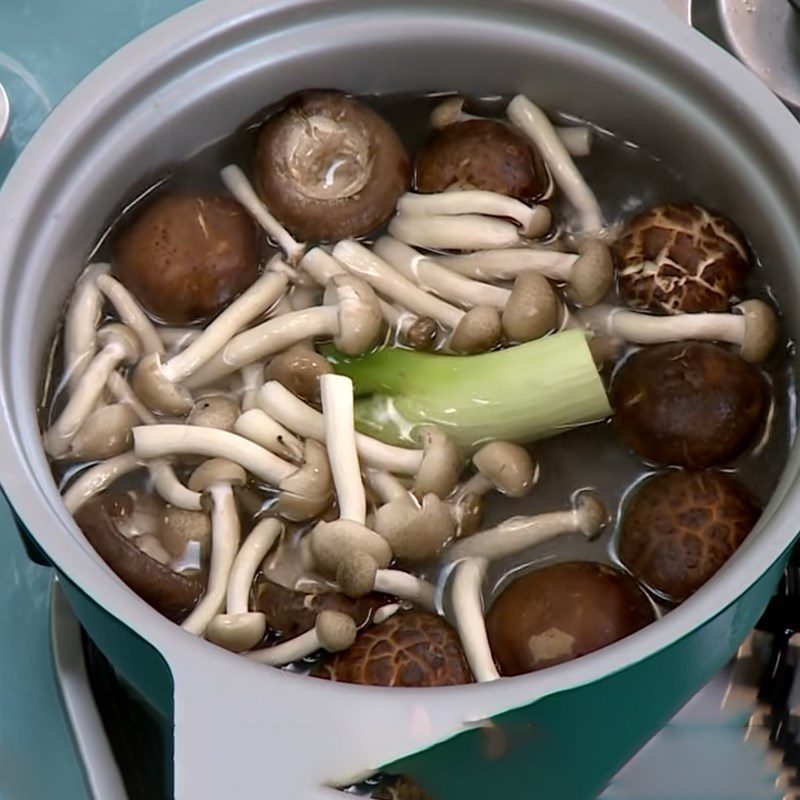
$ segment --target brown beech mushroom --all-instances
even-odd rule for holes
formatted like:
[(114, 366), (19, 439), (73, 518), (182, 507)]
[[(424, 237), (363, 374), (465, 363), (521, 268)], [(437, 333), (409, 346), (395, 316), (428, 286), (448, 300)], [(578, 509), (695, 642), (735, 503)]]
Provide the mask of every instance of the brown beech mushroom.
[(764, 380), (757, 369), (726, 349), (713, 344), (698, 342), (687, 342), (653, 346), (634, 353), (620, 368), (614, 378), (611, 395), (615, 429), (626, 444), (647, 461), (658, 464), (683, 466), (694, 469), (727, 463), (742, 452), (752, 440), (761, 425), (768, 401)]
[(501, 315), (496, 308), (488, 306), (475, 306), (465, 313), (454, 330), (450, 339), (449, 346), (452, 351), (457, 353), (472, 354), (484, 352), (491, 350), (499, 344), (503, 332)]
[(296, 96), (285, 109), (264, 123), (257, 144), (255, 168), (258, 189), (266, 205), (293, 234), (305, 240), (326, 241), (362, 236), (379, 227), (393, 211), (397, 200), (409, 184), (410, 170), (408, 160), (401, 142), (389, 124), (365, 104), (344, 94), (330, 91), (307, 91)]
[(257, 229), (243, 208), (234, 201), (213, 195), (171, 191), (146, 205), (119, 237), (113, 267), (114, 274), (150, 313), (167, 324), (180, 325), (207, 319), (222, 310), (257, 279), (259, 265)]
[(313, 671), (315, 676), (343, 682), (368, 685), (416, 687), (457, 685), (470, 683), (472, 678), (456, 633), (444, 619), (432, 614), (414, 610), (398, 612), (382, 623), (368, 628), (360, 633), (351, 647), (331, 658), (326, 659)]
[(434, 132), (417, 155), (415, 166), (415, 186), (419, 192), (444, 192), (451, 188), (488, 190), (529, 202), (546, 196), (550, 189), (550, 177), (538, 150), (523, 136), (509, 126), (495, 120), (468, 120), (448, 125)]
[(190, 547), (196, 547), (199, 560), (204, 561), (211, 553), (211, 518), (206, 512), (189, 510), (168, 505), (164, 513), (159, 533), (159, 538), (167, 552), (175, 559), (181, 559)]
[(83, 460), (94, 460), (110, 458), (129, 450), (132, 442), (132, 428), (138, 424), (139, 418), (133, 409), (125, 403), (113, 403), (115, 404), (101, 406), (91, 413), (80, 427), (70, 443), (69, 458)]
[(510, 497), (518, 498), (527, 495), (535, 485), (539, 476), (539, 466), (533, 460), (527, 450), (519, 445), (504, 441), (494, 441), (483, 445), (473, 456), (471, 461), (477, 472), (459, 487), (453, 500), (457, 505), (469, 495), (480, 497), (493, 490)]
[(750, 266), (750, 254), (743, 236), (731, 221), (698, 205), (667, 203), (644, 211), (630, 221), (613, 248), (618, 264), (619, 286), (628, 306), (671, 314), (682, 312), (720, 312), (728, 310), (731, 297), (739, 292)]
[(634, 580), (623, 572), (610, 566), (586, 562), (564, 562), (532, 571), (514, 580), (494, 601), (487, 615), (486, 622), (491, 648), (503, 675), (512, 676), (534, 671), (558, 664), (597, 650), (621, 639), (644, 627), (655, 619), (653, 606)]
[(435, 320), (429, 317), (418, 317), (408, 326), (403, 338), (404, 341), (410, 348), (421, 351), (426, 351), (432, 349), (436, 342), (439, 332), (439, 328)]
[(501, 316), (502, 327), (506, 337), (510, 341), (520, 343), (534, 340), (557, 329), (561, 310), (558, 298), (546, 278), (536, 273), (528, 273), (517, 278)]
[(691, 595), (719, 569), (743, 541), (760, 517), (761, 510), (756, 500), (742, 484), (730, 475), (712, 470), (692, 472), (676, 470), (659, 474), (645, 480), (635, 491), (624, 508), (618, 550), (620, 559), (641, 581), (670, 601), (681, 602)]
[(279, 382), (295, 395), (308, 403), (319, 404), (319, 377), (324, 374), (332, 373), (333, 369), (329, 362), (321, 355), (306, 346), (299, 345), (288, 349), (273, 358), (268, 364), (265, 371), (265, 381), (275, 380)]
[(230, 397), (223, 394), (211, 394), (197, 398), (186, 420), (187, 424), (203, 427), (213, 428), (226, 431), (233, 431), (236, 421), (240, 414), (239, 404)]
[(180, 622), (197, 603), (203, 592), (202, 582), (195, 578), (180, 574), (150, 557), (119, 531), (124, 519), (134, 512), (134, 500), (128, 495), (112, 495), (107, 494), (89, 499), (75, 514), (75, 520), (89, 542), (108, 565), (131, 590), (170, 619)]

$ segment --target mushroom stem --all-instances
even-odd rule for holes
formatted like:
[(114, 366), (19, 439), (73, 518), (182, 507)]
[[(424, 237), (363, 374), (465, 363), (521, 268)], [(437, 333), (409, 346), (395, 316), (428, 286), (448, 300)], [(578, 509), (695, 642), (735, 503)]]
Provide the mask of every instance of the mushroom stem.
[(228, 459), (238, 464), (257, 477), (273, 486), (277, 486), (297, 469), (295, 465), (289, 464), (263, 448), (239, 435), (225, 431), (207, 427), (176, 424), (163, 424), (151, 426), (139, 426), (133, 429), (134, 451), (143, 460), (181, 454), (201, 455), (206, 457)]
[(591, 127), (587, 125), (575, 125), (571, 126), (554, 126), (554, 130), (564, 146), (569, 155), (575, 157), (583, 157), (589, 155), (592, 149), (593, 132)]
[(374, 585), (374, 591), (395, 596), (402, 600), (408, 601), (419, 607), (436, 614), (435, 587), (427, 581), (400, 570), (388, 569), (378, 569), (375, 574)]
[(305, 245), (297, 242), (278, 220), (273, 216), (258, 196), (247, 178), (240, 168), (234, 165), (229, 165), (222, 169), (220, 174), (223, 182), (228, 189), (241, 204), (277, 243), (284, 252), (290, 263), (296, 263), (302, 255), (305, 249)]
[(127, 380), (118, 372), (114, 371), (109, 376), (107, 383), (108, 388), (117, 400), (130, 406), (141, 422), (145, 424), (155, 424), (158, 420), (147, 408), (133, 391)]
[(246, 537), (233, 563), (228, 582), (226, 608), (228, 614), (248, 613), (249, 609), (249, 596), (254, 577), (260, 565), (284, 529), (282, 523), (273, 516), (260, 521)]
[(505, 306), (511, 294), (510, 290), (500, 287), (471, 280), (451, 271), (395, 238), (386, 236), (380, 238), (374, 246), (374, 252), (397, 270), (399, 274), (423, 288), (428, 289), (443, 299), (470, 308), (476, 306), (490, 306), (502, 310)]
[(170, 351), (177, 350), (187, 347), (197, 338), (202, 334), (201, 328), (190, 328), (161, 326), (157, 330), (159, 336), (166, 349)]
[(449, 500), (453, 506), (457, 506), (470, 494), (481, 497), (495, 488), (491, 480), (481, 473), (478, 472), (462, 483), (457, 489), (453, 496)]
[(257, 399), (257, 394), (264, 383), (264, 364), (261, 362), (255, 362), (242, 368), (241, 372), (242, 388), (242, 395), (241, 406), (243, 411), (246, 412), (256, 407)]
[(202, 635), (213, 618), (218, 614), (224, 603), (229, 577), (239, 544), (240, 534), (240, 526), (233, 492), (229, 483), (221, 482), (212, 485), (208, 490), (211, 498), (212, 549), (206, 591), (200, 601), (180, 626), (185, 630), (196, 635)]
[(164, 363), (161, 371), (170, 382), (181, 382), (195, 372), (231, 340), (237, 332), (272, 306), (285, 291), (288, 285), (288, 280), (286, 276), (276, 272), (265, 272), (241, 295), (216, 317), (190, 345)]
[(393, 475), (385, 470), (369, 468), (365, 472), (365, 476), (370, 486), (378, 495), (383, 503), (388, 503), (408, 495), (408, 489)]
[[(453, 250), (480, 250), (498, 248), (513, 248), (523, 245), (524, 241), (517, 226), (508, 221), (474, 214), (465, 214), (458, 216), (432, 215), (424, 217), (399, 215), (394, 217), (389, 224), (388, 229), (389, 234), (408, 244), (430, 249)], [(549, 228), (549, 212), (547, 212), (548, 222)]]
[(321, 649), (331, 652), (338, 652), (351, 646), (355, 640), (357, 631), (355, 623), (349, 615), (334, 611), (324, 610), (318, 614), (314, 628), (292, 639), (273, 646), (246, 654), (246, 658), (264, 664), (280, 666), (294, 662), (311, 655)]
[(234, 432), (252, 441), (280, 457), (288, 459), (296, 463), (301, 463), (303, 459), (303, 446), (301, 441), (288, 430), (259, 408), (253, 408), (239, 416), (234, 425)]
[(340, 512), (340, 519), (350, 520), (364, 525), (366, 517), (366, 501), (364, 487), (362, 480), (356, 444), (354, 422), (353, 383), (348, 377), (332, 374), (325, 374), (320, 377), (321, 398), (325, 428), (325, 442), (328, 454)]
[[(258, 395), (259, 407), (280, 423), (301, 437), (324, 441), (325, 437), (325, 424), (323, 415), (302, 401), (277, 381), (269, 381), (263, 386)], [(356, 444), (359, 456), (369, 465), (386, 471), (408, 475), (416, 475), (422, 462), (423, 452), (416, 449), (404, 448), (386, 444), (363, 434), (356, 433)]]
[(156, 491), (162, 499), (175, 507), (191, 511), (200, 511), (202, 507), (200, 494), (189, 489), (178, 479), (171, 465), (166, 459), (159, 458), (148, 461), (146, 465)]
[(141, 467), (141, 463), (132, 450), (114, 457), (104, 460), (85, 470), (73, 481), (63, 495), (63, 502), (69, 512), (74, 516), (82, 506), (92, 498), (106, 489), (119, 478), (136, 470)]
[(581, 227), (584, 232), (596, 232), (602, 229), (604, 224), (601, 209), (594, 194), (575, 165), (547, 116), (543, 111), (523, 95), (516, 95), (509, 104), (506, 112), (510, 121), (529, 137), (538, 148), (551, 171), (555, 181), (578, 212)]
[(397, 213), (408, 218), (445, 216), (480, 215), (509, 219), (518, 224), (524, 236), (534, 238), (543, 235), (549, 227), (550, 221), (549, 211), (545, 214), (540, 206), (529, 206), (514, 198), (491, 191), (475, 189), (456, 190), (428, 194), (406, 193), (398, 200)]
[(361, 244), (350, 239), (338, 243), (334, 248), (333, 256), (351, 273), (363, 279), (379, 293), (394, 300), (417, 315), (431, 317), (447, 328), (455, 329), (463, 317), (464, 312), (428, 294), (396, 271), (392, 267)]
[(110, 265), (106, 263), (96, 263), (88, 266), (81, 275), (74, 290), (65, 316), (64, 337), (64, 371), (71, 389), (75, 387), (96, 351), (96, 331), (101, 318), (103, 307), (103, 297), (97, 285), (97, 278), (110, 270)]
[(140, 339), (144, 353), (163, 352), (164, 346), (156, 328), (138, 302), (123, 284), (108, 274), (102, 274), (97, 277), (97, 286), (113, 305), (122, 323), (128, 326)]
[(467, 558), (456, 565), (452, 580), (451, 597), (455, 624), (471, 670), (476, 680), (480, 682), (494, 681), (500, 678), (494, 662), (489, 643), (484, 620), (481, 588), (488, 564), (484, 558)]

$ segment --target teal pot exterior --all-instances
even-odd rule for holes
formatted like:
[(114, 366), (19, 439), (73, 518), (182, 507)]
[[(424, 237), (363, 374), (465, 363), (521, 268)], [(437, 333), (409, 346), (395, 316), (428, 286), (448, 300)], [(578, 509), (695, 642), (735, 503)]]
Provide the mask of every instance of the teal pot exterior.
[(798, 529), (800, 456), (796, 447), (756, 529), (723, 569), (682, 606), (636, 634), (591, 655), (535, 674), (486, 684), (436, 689), (405, 689), (336, 685), (255, 664), (191, 636), (156, 613), (124, 586), (93, 551), (63, 506), (42, 450), (35, 411), (40, 375), (55, 319), (100, 229), (133, 185), (198, 151), (273, 100), (299, 88), (323, 84), (364, 93), (454, 88), (488, 94), (520, 90), (641, 143), (692, 178), (691, 193), (737, 220), (763, 260), (783, 308), (788, 335), (798, 340), (800, 299), (800, 219), (800, 156), (797, 121), (740, 65), (654, 3), (637, 0), (414, 0), (376, 4), (360, 0), (206, 0), (152, 30), (111, 58), (68, 96), (29, 143), (0, 192), (0, 438), (0, 482), (41, 557), (56, 566), (81, 623), (122, 674), (174, 727), (174, 795), (181, 800), (251, 796), (263, 787), (273, 797), (308, 800), (339, 796), (324, 787), (347, 784), (383, 767), (407, 770), (440, 797), (514, 796), (527, 787), (539, 797), (588, 800), (639, 745), (732, 654), (767, 602)]

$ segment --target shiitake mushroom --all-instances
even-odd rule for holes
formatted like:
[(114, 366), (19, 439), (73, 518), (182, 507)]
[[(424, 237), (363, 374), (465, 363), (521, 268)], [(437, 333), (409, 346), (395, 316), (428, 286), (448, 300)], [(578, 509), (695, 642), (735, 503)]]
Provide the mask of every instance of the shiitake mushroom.
[(503, 675), (512, 676), (534, 671), (558, 664), (595, 651), (641, 629), (655, 619), (653, 606), (635, 580), (620, 570), (603, 564), (576, 561), (560, 563), (532, 571), (514, 580), (494, 601), (486, 618), (486, 627), (492, 652)]
[(694, 471), (672, 470), (647, 479), (635, 490), (624, 510), (618, 549), (620, 559), (641, 581), (671, 601), (678, 602), (685, 600), (714, 575), (746, 537), (759, 518), (761, 510), (756, 500), (742, 484), (730, 475), (712, 470)]
[(75, 519), (89, 542), (108, 565), (127, 586), (149, 604), (173, 621), (180, 622), (195, 605), (203, 594), (204, 586), (201, 579), (178, 573), (146, 554), (132, 541), (124, 536), (121, 530), (135, 510), (135, 500), (130, 494), (103, 494), (90, 499), (75, 515)]
[(727, 311), (731, 297), (739, 291), (750, 266), (750, 254), (743, 236), (731, 221), (698, 205), (667, 203), (648, 209), (631, 220), (613, 247), (618, 265), (619, 287), (628, 306), (665, 313)]
[(492, 191), (528, 202), (541, 198), (549, 190), (550, 178), (540, 153), (523, 135), (499, 121), (486, 119), (456, 122), (434, 132), (417, 155), (415, 167), (415, 186), (419, 192), (441, 192), (453, 188), (471, 188)]
[(693, 469), (725, 464), (743, 451), (759, 429), (768, 401), (765, 383), (758, 369), (727, 349), (714, 344), (690, 341), (647, 347), (635, 353), (623, 363), (614, 377), (611, 394), (615, 428), (622, 440), (644, 459), (655, 464), (682, 466)]
[(418, 687), (457, 685), (473, 682), (457, 633), (444, 619), (436, 615), (416, 610), (399, 611), (381, 624), (368, 627), (359, 634), (354, 644), (346, 650), (328, 657), (316, 667), (315, 676), (343, 682), (368, 685)]
[(393, 212), (397, 201), (410, 183), (410, 166), (403, 145), (389, 123), (361, 101), (342, 93), (333, 91), (305, 91), (296, 96), (285, 109), (265, 122), (258, 138), (255, 161), (256, 184), (263, 200), (277, 219), (296, 237), (312, 241), (330, 241), (362, 236), (379, 227)]
[(182, 325), (206, 320), (220, 311), (255, 281), (259, 273), (258, 234), (256, 226), (245, 210), (234, 200), (209, 194), (176, 191), (163, 194), (153, 201), (146, 204), (119, 236), (113, 261), (113, 272), (149, 313), (167, 324)]

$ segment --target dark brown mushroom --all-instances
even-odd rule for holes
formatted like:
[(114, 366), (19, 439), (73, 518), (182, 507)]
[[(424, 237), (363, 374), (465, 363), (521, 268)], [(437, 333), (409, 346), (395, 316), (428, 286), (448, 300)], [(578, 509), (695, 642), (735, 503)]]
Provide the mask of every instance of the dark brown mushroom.
[(258, 236), (255, 224), (239, 204), (229, 199), (206, 194), (171, 192), (146, 205), (129, 226), (123, 230), (117, 242), (113, 272), (148, 312), (168, 324), (182, 325), (207, 319), (221, 310), (255, 281), (259, 273)]
[(384, 119), (363, 103), (342, 93), (330, 91), (308, 91), (300, 94), (282, 111), (265, 122), (258, 139), (255, 164), (257, 186), (263, 200), (275, 217), (296, 237), (310, 241), (329, 241), (362, 236), (379, 227), (392, 213), (398, 199), (409, 185), (410, 169), (407, 155), (396, 133)]
[(621, 560), (641, 581), (673, 602), (682, 602), (714, 575), (747, 536), (759, 518), (761, 510), (756, 500), (744, 486), (730, 475), (712, 470), (693, 472), (678, 470), (663, 473), (648, 479), (637, 489), (624, 510), (618, 549)]
[(253, 591), (253, 609), (264, 613), (267, 619), (268, 628), (283, 639), (291, 639), (313, 628), (319, 613), (324, 610), (334, 611), (344, 613), (351, 617), (359, 629), (368, 624), (377, 609), (387, 604), (387, 597), (376, 594), (370, 594), (354, 599), (334, 591), (311, 593), (293, 591), (260, 576), (257, 581)]
[(657, 464), (682, 466), (695, 469), (724, 464), (741, 453), (759, 430), (768, 401), (765, 383), (758, 369), (727, 349), (713, 344), (697, 342), (682, 342), (645, 348), (632, 355), (617, 372), (612, 385), (612, 401), (615, 429), (626, 444), (647, 461)]
[(296, 396), (308, 403), (319, 405), (320, 401), (320, 388), (319, 379), (322, 374), (332, 373), (333, 369), (330, 363), (321, 355), (317, 353), (311, 348), (300, 345), (291, 348), (272, 359), (267, 366), (265, 372), (265, 381), (275, 380), (279, 382)]
[(196, 578), (177, 573), (149, 556), (121, 533), (121, 528), (125, 527), (127, 518), (134, 513), (134, 499), (129, 495), (117, 495), (103, 494), (90, 499), (75, 515), (76, 521), (89, 542), (108, 565), (126, 585), (144, 600), (173, 621), (180, 622), (199, 600), (204, 590), (203, 582)]
[(416, 687), (459, 685), (473, 682), (457, 633), (443, 618), (425, 612), (411, 610), (398, 612), (381, 624), (369, 627), (361, 632), (351, 647), (322, 661), (314, 672), (316, 676), (338, 681), (368, 685)]
[(544, 197), (550, 186), (550, 177), (539, 152), (524, 136), (503, 123), (493, 120), (469, 120), (455, 123), (434, 132), (417, 155), (415, 170), (415, 185), (419, 192), (442, 192), (454, 187), (479, 189), (496, 192), (528, 202)]
[(421, 316), (417, 318), (406, 330), (403, 338), (408, 347), (416, 350), (425, 351), (432, 349), (434, 347), (439, 331), (438, 323), (430, 317)]
[(743, 236), (730, 220), (696, 205), (668, 203), (651, 208), (632, 219), (613, 248), (619, 269), (619, 285), (627, 304), (632, 307), (673, 314), (683, 312), (727, 312), (732, 296), (739, 291), (750, 266), (750, 254)]
[(382, 782), (380, 787), (371, 795), (375, 800), (431, 800), (430, 795), (420, 786), (405, 776), (402, 775), (398, 776), (386, 776)]
[(510, 676), (531, 672), (561, 663), (595, 651), (641, 629), (655, 619), (655, 613), (651, 603), (633, 578), (610, 566), (587, 562), (564, 562), (532, 571), (513, 581), (493, 603), (486, 618), (486, 625), (491, 649), (503, 675)]

